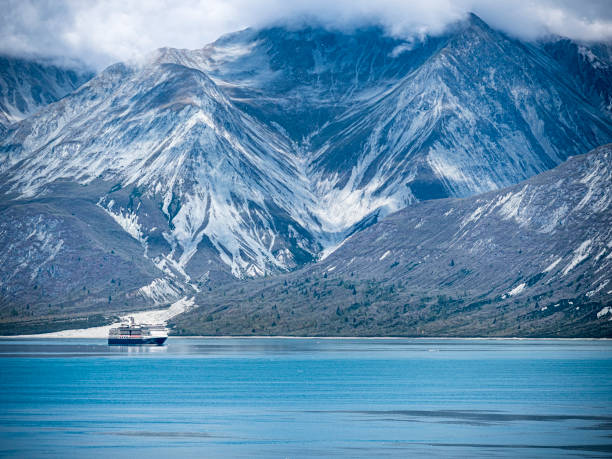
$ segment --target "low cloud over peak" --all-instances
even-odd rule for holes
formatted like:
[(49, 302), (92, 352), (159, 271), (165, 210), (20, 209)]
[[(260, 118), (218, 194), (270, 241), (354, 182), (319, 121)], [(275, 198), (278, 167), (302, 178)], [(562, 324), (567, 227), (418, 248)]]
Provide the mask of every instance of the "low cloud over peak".
[(345, 29), (372, 23), (382, 25), (390, 34), (404, 36), (441, 33), (449, 24), (465, 18), (472, 11), (493, 27), (524, 39), (535, 39), (548, 33), (586, 41), (612, 41), (612, 10), (608, 0), (496, 0), (428, 0), (407, 2), (402, 0), (307, 0), (261, 0), (257, 2), (241, 0), (105, 0), (94, 2), (75, 0), (4, 0), (0, 28), (0, 53), (22, 56), (27, 55), (62, 57), (69, 59), (79, 59), (98, 69), (116, 61), (130, 59), (160, 47), (199, 48), (223, 34), (249, 27), (260, 27), (281, 23), (299, 23), (305, 20), (315, 21), (325, 26)]

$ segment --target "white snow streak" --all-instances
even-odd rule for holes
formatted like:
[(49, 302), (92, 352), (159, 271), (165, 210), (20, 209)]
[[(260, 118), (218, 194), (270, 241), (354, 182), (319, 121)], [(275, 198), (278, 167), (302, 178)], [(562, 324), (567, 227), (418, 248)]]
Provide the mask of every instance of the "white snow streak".
[(574, 256), (568, 265), (564, 268), (562, 272), (563, 276), (567, 275), (572, 269), (588, 257), (590, 253), (590, 247), (592, 242), (590, 238), (581, 244), (574, 252)]
[(553, 270), (559, 263), (562, 259), (562, 257), (559, 257), (551, 263), (543, 272), (549, 272)]
[(160, 303), (167, 302), (174, 299), (178, 296), (179, 292), (176, 288), (171, 285), (167, 279), (163, 278), (158, 278), (153, 280), (150, 284), (140, 288), (138, 291), (144, 297), (152, 300), (156, 303)]
[(518, 294), (522, 292), (525, 289), (526, 285), (525, 283), (521, 283), (513, 289), (508, 292), (509, 297), (510, 296), (513, 296)]

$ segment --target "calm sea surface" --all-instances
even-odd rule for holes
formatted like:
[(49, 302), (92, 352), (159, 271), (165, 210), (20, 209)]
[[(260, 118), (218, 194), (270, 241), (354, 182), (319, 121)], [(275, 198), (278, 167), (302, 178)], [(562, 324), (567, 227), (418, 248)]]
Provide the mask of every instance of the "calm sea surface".
[(144, 457), (417, 457), (612, 457), (612, 342), (599, 341), (538, 341), (371, 339), (194, 339), (170, 338), (165, 347), (108, 347), (103, 339), (0, 339), (0, 457), (99, 457), (103, 458)]

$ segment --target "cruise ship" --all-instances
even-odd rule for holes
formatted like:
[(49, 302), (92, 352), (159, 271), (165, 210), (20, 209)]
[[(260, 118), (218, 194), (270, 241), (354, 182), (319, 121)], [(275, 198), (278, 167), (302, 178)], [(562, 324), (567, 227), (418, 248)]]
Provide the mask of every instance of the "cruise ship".
[(135, 324), (133, 317), (129, 317), (129, 322), (123, 323), (118, 327), (109, 329), (108, 342), (109, 345), (163, 345), (168, 336), (168, 331), (164, 324)]

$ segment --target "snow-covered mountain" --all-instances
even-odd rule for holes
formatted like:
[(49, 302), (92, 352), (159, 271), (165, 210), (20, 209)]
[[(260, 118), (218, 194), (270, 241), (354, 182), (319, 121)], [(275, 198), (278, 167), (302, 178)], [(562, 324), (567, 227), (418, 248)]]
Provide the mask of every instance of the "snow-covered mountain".
[(224, 38), (201, 51), (194, 58), (240, 106), (264, 120), (278, 122), (299, 143), (314, 190), (321, 203), (320, 217), (329, 229), (341, 229), (382, 207), (383, 214), (415, 201), (448, 196), (465, 196), (506, 186), (558, 165), (571, 154), (579, 154), (611, 140), (611, 120), (595, 100), (585, 101), (584, 93), (591, 83), (579, 69), (557, 63), (543, 47), (514, 40), (493, 30), (473, 14), (445, 35), (412, 42), (393, 40), (377, 29), (366, 29), (349, 36), (319, 29), (247, 31)]
[(92, 73), (82, 68), (66, 66), (62, 67), (54, 64), (7, 56), (0, 56), (0, 135), (9, 124), (20, 121), (33, 113), (41, 107), (58, 100), (74, 90), (94, 75)]
[(591, 99), (595, 106), (599, 106), (602, 110), (608, 112), (612, 116), (612, 79), (612, 43), (583, 44), (567, 39), (557, 38), (545, 41), (541, 43), (542, 48), (566, 70), (569, 74), (574, 76), (576, 82), (581, 88), (585, 95)]
[[(0, 281), (12, 304), (41, 280), (38, 276), (69, 253), (90, 250), (81, 240), (99, 241), (102, 252), (114, 250), (115, 242), (102, 240), (87, 228), (92, 215), (98, 216), (96, 233), (121, 231), (137, 244), (121, 255), (123, 260), (139, 259), (148, 275), (141, 288), (163, 292), (149, 301), (164, 302), (230, 277), (262, 276), (291, 270), (328, 254), (348, 236), (392, 212), (418, 201), (453, 196), (467, 196), (507, 186), (560, 164), (570, 156), (612, 141), (612, 121), (602, 99), (586, 93), (585, 74), (564, 63), (542, 44), (523, 43), (493, 30), (473, 15), (440, 36), (409, 40), (392, 38), (376, 27), (347, 33), (316, 28), (247, 30), (226, 36), (200, 50), (160, 49), (142, 62), (114, 64), (64, 98), (11, 125), (0, 142), (0, 190), (3, 194), (1, 212), (28, 224), (0, 233), (0, 244), (21, 262), (15, 267), (4, 266)], [(41, 212), (41, 203), (61, 208), (82, 223), (78, 233), (45, 224), (52, 212)], [(128, 303), (138, 295), (132, 283), (113, 297)], [(41, 244), (22, 243), (32, 234), (47, 234)], [(82, 204), (69, 211), (70, 192), (76, 194)], [(74, 304), (77, 292), (53, 301)], [(65, 271), (78, 278), (78, 264), (68, 264)], [(106, 297), (106, 287), (100, 285), (100, 298)], [(43, 282), (61, 282), (51, 275)]]
[[(269, 266), (287, 269), (296, 266), (296, 258), (303, 262), (311, 259), (320, 246), (303, 228), (317, 228), (308, 211), (314, 201), (299, 162), (291, 153), (291, 143), (289, 139), (237, 109), (205, 74), (199, 70), (175, 64), (154, 61), (143, 66), (131, 67), (121, 64), (111, 67), (72, 94), (21, 123), (7, 134), (5, 160), (0, 170), (8, 172), (7, 188), (23, 196), (36, 196), (57, 180), (71, 180), (86, 185), (100, 180), (110, 185), (98, 202), (125, 230), (142, 243), (143, 251), (161, 265), (169, 264), (186, 278), (194, 255), (221, 258), (235, 276), (264, 274)], [(202, 276), (205, 269), (190, 271)]]
[(327, 335), (492, 336), (610, 336), (612, 332), (612, 144), (572, 158), (560, 166), (514, 186), (472, 197), (433, 200), (407, 207), (347, 239), (342, 246), (323, 261), (286, 275), (231, 285), (212, 293), (195, 297), (199, 308), (175, 320), (178, 329), (197, 334), (266, 334)]

